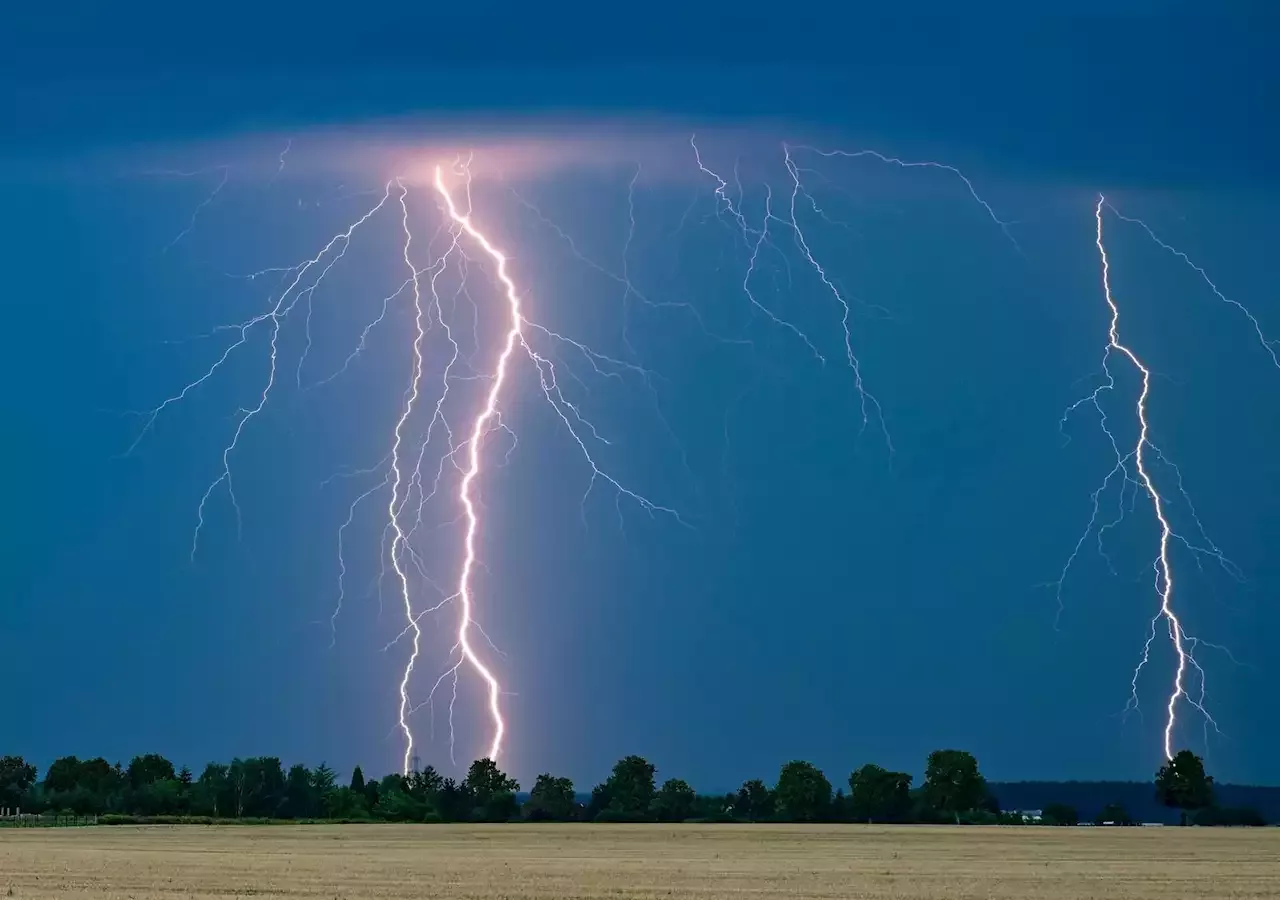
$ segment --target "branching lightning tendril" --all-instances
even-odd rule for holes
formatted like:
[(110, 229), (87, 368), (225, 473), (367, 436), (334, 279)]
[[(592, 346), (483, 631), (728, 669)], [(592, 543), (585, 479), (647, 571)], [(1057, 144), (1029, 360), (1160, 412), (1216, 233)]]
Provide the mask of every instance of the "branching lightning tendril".
[[(1172, 554), (1175, 543), (1189, 551), (1198, 565), (1204, 556), (1216, 561), (1232, 578), (1243, 581), (1243, 573), (1208, 536), (1184, 485), (1181, 470), (1153, 440), (1149, 409), (1153, 372), (1132, 347), (1121, 339), (1121, 305), (1114, 290), (1110, 258), (1104, 238), (1104, 213), (1108, 211), (1120, 220), (1140, 226), (1158, 246), (1182, 260), (1201, 277), (1219, 300), (1240, 310), (1247, 317), (1264, 349), (1278, 366), (1274, 343), (1266, 338), (1256, 317), (1243, 305), (1225, 297), (1204, 270), (1183, 253), (1159, 238), (1144, 221), (1117, 212), (1101, 194), (1094, 208), (1096, 248), (1101, 265), (1101, 291), (1109, 312), (1108, 339), (1103, 355), (1103, 384), (1067, 408), (1060, 425), (1064, 427), (1071, 414), (1087, 404), (1093, 408), (1114, 455), (1115, 464), (1091, 496), (1091, 515), (1056, 582), (1059, 619), (1063, 611), (1062, 594), (1064, 581), (1090, 535), (1114, 574), (1114, 567), (1102, 544), (1106, 533), (1119, 524), (1140, 493), (1147, 497), (1159, 532), (1156, 556), (1152, 563), (1155, 589), (1160, 601), (1151, 622), (1139, 662), (1133, 672), (1125, 712), (1139, 711), (1138, 680), (1149, 662), (1152, 647), (1163, 620), (1176, 661), (1172, 682), (1165, 703), (1162, 749), (1166, 758), (1173, 758), (1180, 705), (1187, 704), (1203, 717), (1206, 730), (1219, 727), (1206, 707), (1206, 674), (1194, 652), (1199, 645), (1221, 650), (1234, 661), (1228, 649), (1188, 634), (1175, 605), (1175, 575)], [(1112, 429), (1102, 399), (1117, 388), (1110, 364), (1113, 354), (1124, 358), (1141, 379), (1133, 410), (1137, 433), (1133, 447), (1124, 450)], [(1154, 469), (1156, 462), (1172, 473), (1177, 493), (1197, 534), (1192, 540), (1174, 528), (1168, 495), (1162, 492)], [(1121, 484), (1115, 518), (1101, 523), (1101, 498), (1115, 480)], [(1199, 686), (1198, 696), (1192, 696), (1188, 682), (1192, 671)], [(1125, 500), (1131, 486), (1130, 507), (1127, 511)]]

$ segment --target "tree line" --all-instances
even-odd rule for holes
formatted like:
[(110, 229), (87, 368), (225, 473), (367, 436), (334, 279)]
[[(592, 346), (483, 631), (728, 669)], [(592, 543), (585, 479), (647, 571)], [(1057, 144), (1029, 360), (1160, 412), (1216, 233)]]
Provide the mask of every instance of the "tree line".
[[(278, 757), (253, 757), (206, 765), (199, 776), (157, 754), (136, 755), (127, 765), (71, 756), (54, 760), (41, 780), (35, 766), (16, 756), (0, 757), (0, 810), (63, 815), (99, 815), (108, 823), (160, 818), (422, 822), (585, 821), (604, 822), (820, 822), (1024, 824), (1023, 812), (1002, 812), (972, 753), (947, 748), (929, 754), (922, 784), (913, 788), (913, 775), (867, 764), (849, 774), (846, 787), (834, 787), (820, 768), (801, 759), (785, 763), (772, 786), (759, 779), (747, 780), (738, 791), (720, 795), (699, 794), (681, 778), (657, 782), (655, 765), (637, 755), (618, 760), (608, 778), (581, 797), (570, 779), (546, 773), (539, 775), (528, 794), (490, 759), (476, 760), (461, 781), (446, 777), (430, 766), (416, 772), (368, 780), (357, 766), (346, 784), (324, 763), (312, 769), (297, 763), (286, 770)], [(1198, 755), (1183, 750), (1157, 772), (1154, 792), (1163, 805), (1182, 811), (1183, 824), (1264, 824), (1252, 810), (1224, 810), (1214, 804), (1213, 783)], [(1076, 825), (1080, 816), (1067, 804), (1046, 805), (1039, 820), (1043, 824)], [(1096, 818), (1097, 824), (1133, 824), (1123, 808), (1113, 803)]]

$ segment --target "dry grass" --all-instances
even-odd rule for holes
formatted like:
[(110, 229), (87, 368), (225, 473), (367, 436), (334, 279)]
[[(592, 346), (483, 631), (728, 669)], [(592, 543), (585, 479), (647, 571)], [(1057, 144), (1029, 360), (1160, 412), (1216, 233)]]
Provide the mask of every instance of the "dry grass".
[(82, 897), (152, 900), (175, 897), (402, 898), (694, 898), (885, 898), (915, 900), (1106, 898), (1180, 900), (1277, 897), (1280, 893), (1280, 829), (1104, 829), (799, 826), (365, 826), (165, 826), (0, 830), (0, 896), (24, 900)]

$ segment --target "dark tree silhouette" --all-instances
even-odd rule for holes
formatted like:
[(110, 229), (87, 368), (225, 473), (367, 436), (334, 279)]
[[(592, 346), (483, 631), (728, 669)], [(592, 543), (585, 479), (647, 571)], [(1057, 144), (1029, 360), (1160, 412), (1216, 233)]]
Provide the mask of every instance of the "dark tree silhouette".
[(734, 797), (732, 807), (735, 817), (749, 821), (766, 821), (773, 818), (775, 813), (774, 793), (760, 780), (754, 779), (745, 782)]
[(1155, 781), (1157, 797), (1164, 806), (1181, 810), (1181, 825), (1187, 825), (1189, 813), (1207, 808), (1213, 805), (1213, 778), (1207, 775), (1201, 758), (1189, 750), (1181, 750), (1157, 771)]
[(603, 815), (615, 820), (634, 821), (646, 820), (649, 816), (656, 792), (655, 781), (655, 767), (642, 757), (633, 755), (624, 758), (616, 763), (609, 778), (593, 791), (592, 805), (603, 804), (596, 814), (597, 819)]
[(668, 779), (655, 796), (652, 807), (654, 817), (663, 822), (680, 822), (692, 816), (696, 795), (692, 787), (680, 779)]
[(532, 820), (566, 821), (572, 818), (577, 806), (572, 781), (567, 778), (558, 778), (546, 773), (538, 775), (525, 808), (526, 817)]
[(820, 769), (808, 762), (795, 759), (782, 767), (774, 793), (775, 807), (777, 813), (781, 818), (792, 821), (809, 822), (820, 821), (825, 817), (831, 804), (832, 786)]
[(910, 807), (910, 790), (913, 777), (909, 774), (889, 771), (877, 765), (867, 764), (851, 774), (849, 778), (850, 791), (848, 804), (851, 817), (860, 821), (875, 822), (887, 822), (900, 821), (908, 815)]
[(747, 780), (734, 794), (700, 794), (682, 779), (668, 779), (657, 789), (654, 765), (638, 755), (621, 758), (584, 808), (570, 780), (542, 773), (521, 808), (518, 783), (487, 758), (472, 763), (462, 781), (446, 778), (430, 766), (411, 774), (369, 779), (358, 766), (342, 781), (324, 762), (313, 769), (299, 763), (285, 768), (277, 757), (251, 757), (204, 765), (198, 778), (156, 753), (133, 756), (127, 767), (101, 758), (56, 758), (41, 780), (37, 768), (18, 756), (0, 756), (0, 809), (35, 814), (100, 814), (109, 822), (129, 822), (152, 817), (420, 822), (527, 821), (777, 821), (816, 822), (879, 821), (1015, 824), (1022, 816), (1000, 816), (998, 798), (1013, 809), (1044, 808), (1043, 824), (1074, 824), (1081, 819), (1132, 825), (1132, 810), (1145, 820), (1177, 808), (1198, 825), (1257, 825), (1280, 815), (1280, 788), (1214, 785), (1199, 757), (1185, 750), (1177, 755), (1149, 782), (1033, 782), (987, 785), (972, 754), (958, 750), (938, 750), (928, 757), (924, 785), (912, 790), (912, 776), (868, 763), (849, 775), (848, 792), (833, 790), (824, 773), (810, 763), (798, 760), (783, 765), (773, 789), (758, 779)]
[(976, 758), (966, 751), (949, 749), (933, 751), (928, 758), (923, 788), (924, 798), (933, 809), (951, 816), (959, 823), (960, 813), (980, 809), (988, 797), (987, 785), (979, 770)]
[(0, 759), (0, 808), (12, 809), (20, 807), (36, 780), (38, 772), (35, 766), (28, 763), (20, 756), (6, 756)]

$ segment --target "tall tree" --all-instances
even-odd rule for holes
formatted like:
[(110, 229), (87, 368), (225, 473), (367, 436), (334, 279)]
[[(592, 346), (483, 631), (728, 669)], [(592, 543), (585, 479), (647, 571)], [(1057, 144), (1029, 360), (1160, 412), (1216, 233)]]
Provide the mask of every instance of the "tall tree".
[(313, 770), (311, 774), (313, 787), (318, 793), (322, 797), (330, 791), (334, 789), (336, 785), (336, 773), (322, 761), (317, 768)]
[(364, 793), (355, 791), (350, 787), (339, 787), (329, 792), (326, 799), (326, 813), (331, 818), (342, 820), (357, 820), (367, 818), (369, 811), (367, 807)]
[(214, 817), (230, 817), (234, 811), (234, 801), (229, 776), (229, 766), (212, 762), (207, 764), (195, 785), (193, 793), (193, 811)]
[(169, 760), (158, 754), (148, 754), (141, 756), (135, 756), (129, 764), (125, 773), (131, 788), (139, 789), (158, 781), (176, 779), (175, 767)]
[(933, 809), (954, 817), (958, 823), (960, 813), (979, 809), (986, 800), (988, 793), (986, 782), (979, 770), (976, 758), (966, 751), (947, 749), (932, 752), (928, 758), (923, 789), (925, 799)]
[(321, 810), (312, 772), (304, 764), (295, 764), (290, 768), (285, 781), (284, 795), (285, 799), (283, 808), (287, 816), (294, 818), (314, 818), (320, 815)]
[(363, 794), (365, 798), (367, 808), (372, 812), (377, 806), (380, 799), (380, 787), (378, 781), (371, 779), (366, 782)]
[(44, 782), (45, 798), (51, 809), (68, 808), (82, 814), (105, 812), (122, 806), (122, 792), (127, 780), (119, 764), (113, 765), (100, 757), (82, 761), (72, 756), (58, 759), (50, 766)]
[(276, 757), (253, 757), (232, 760), (229, 775), (235, 798), (235, 817), (263, 817), (270, 818), (278, 816), (286, 801), (286, 778), (280, 759)]
[(611, 800), (607, 781), (593, 787), (590, 797), (585, 810), (585, 818), (590, 821), (595, 821), (610, 808)]
[(435, 798), (440, 792), (443, 786), (444, 780), (443, 776), (429, 764), (424, 769), (417, 771), (402, 779), (407, 793), (417, 801), (426, 804), (435, 804)]
[(45, 790), (50, 793), (58, 793), (69, 792), (75, 789), (81, 781), (81, 772), (82, 762), (75, 756), (68, 756), (56, 759), (51, 764), (45, 776), (44, 783)]
[(163, 778), (143, 784), (140, 788), (131, 790), (131, 802), (129, 812), (145, 816), (180, 814), (183, 800), (182, 786), (176, 778)]
[(37, 778), (37, 770), (35, 766), (28, 763), (20, 756), (6, 756), (0, 759), (0, 808), (14, 809), (21, 806)]
[(618, 761), (613, 768), (611, 775), (601, 787), (603, 793), (608, 799), (608, 811), (616, 817), (637, 821), (647, 819), (656, 793), (655, 780), (655, 767), (641, 756), (631, 755)]
[(405, 781), (400, 775), (384, 779), (380, 785), (378, 804), (372, 811), (377, 817), (390, 821), (416, 822), (424, 820), (429, 813), (434, 814), (434, 808), (423, 802), (412, 797), (405, 788)]
[(432, 802), (438, 815), (446, 822), (459, 822), (469, 820), (476, 811), (475, 800), (465, 783), (459, 784), (451, 778), (443, 778)]
[(520, 788), (518, 782), (501, 771), (494, 760), (486, 758), (472, 762), (463, 786), (472, 798), (474, 816), (489, 821), (502, 821), (514, 815), (518, 808), (515, 795)]
[(826, 816), (831, 802), (832, 786), (821, 770), (807, 761), (796, 760), (787, 763), (781, 769), (774, 795), (777, 814), (785, 821), (807, 822), (820, 821)]
[(759, 821), (771, 819), (775, 813), (774, 797), (772, 791), (759, 779), (745, 781), (734, 797), (733, 811), (734, 817), (751, 821)]
[(652, 808), (653, 816), (662, 822), (681, 822), (691, 817), (696, 797), (694, 790), (688, 783), (680, 779), (667, 779), (654, 797)]
[(1157, 771), (1155, 782), (1157, 798), (1167, 807), (1179, 809), (1181, 813), (1181, 825), (1187, 825), (1189, 813), (1209, 807), (1213, 802), (1213, 778), (1207, 775), (1201, 758), (1189, 750), (1181, 750)]
[(573, 783), (569, 778), (555, 777), (548, 773), (538, 775), (525, 808), (525, 815), (532, 820), (566, 821), (572, 818), (576, 805)]
[(365, 778), (361, 768), (358, 764), (353, 770), (349, 787), (352, 791), (363, 794), (365, 790)]
[(110, 764), (101, 756), (82, 762), (80, 772), (80, 787), (101, 797), (106, 798), (120, 791), (127, 783), (127, 778), (120, 763)]
[(519, 790), (518, 782), (501, 771), (494, 760), (487, 758), (474, 761), (468, 771), (464, 784), (471, 792), (478, 803), (485, 804), (496, 794), (507, 792), (513, 793)]
[(906, 816), (910, 807), (910, 790), (913, 777), (909, 774), (889, 771), (877, 765), (867, 764), (850, 775), (849, 807), (853, 818), (858, 820), (887, 822), (898, 821)]

